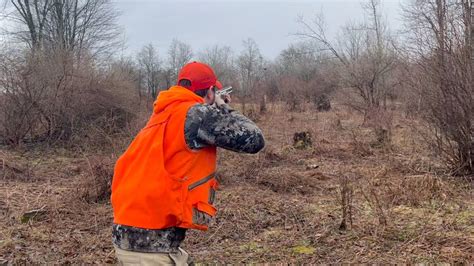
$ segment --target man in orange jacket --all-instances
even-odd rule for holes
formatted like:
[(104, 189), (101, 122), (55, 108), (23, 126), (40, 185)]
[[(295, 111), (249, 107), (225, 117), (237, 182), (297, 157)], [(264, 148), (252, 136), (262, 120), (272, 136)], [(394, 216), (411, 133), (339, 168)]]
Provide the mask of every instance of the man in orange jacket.
[(116, 163), (112, 185), (112, 194), (111, 199), (114, 212), (113, 241), (118, 259), (121, 264), (154, 265), (164, 264), (171, 265), (187, 265), (188, 255), (180, 246), (185, 237), (186, 229), (207, 230), (209, 223), (216, 213), (214, 202), (217, 183), (215, 178), (216, 160), (216, 147), (244, 153), (256, 153), (264, 147), (264, 140), (261, 130), (250, 120), (227, 105), (223, 99), (215, 93), (217, 86), (221, 87), (212, 69), (203, 63), (193, 62), (183, 67), (178, 76), (178, 85), (160, 93), (154, 104), (154, 111), (146, 126), (141, 130), (126, 151)]

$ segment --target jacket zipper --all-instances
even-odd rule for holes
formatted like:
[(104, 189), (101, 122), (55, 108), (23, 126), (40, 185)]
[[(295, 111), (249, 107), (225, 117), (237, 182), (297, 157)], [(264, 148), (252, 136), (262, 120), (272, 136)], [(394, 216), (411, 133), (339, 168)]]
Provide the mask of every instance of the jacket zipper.
[(199, 186), (204, 184), (213, 178), (215, 174), (215, 172), (214, 172), (209, 175), (195, 182), (188, 186), (188, 190), (191, 190)]

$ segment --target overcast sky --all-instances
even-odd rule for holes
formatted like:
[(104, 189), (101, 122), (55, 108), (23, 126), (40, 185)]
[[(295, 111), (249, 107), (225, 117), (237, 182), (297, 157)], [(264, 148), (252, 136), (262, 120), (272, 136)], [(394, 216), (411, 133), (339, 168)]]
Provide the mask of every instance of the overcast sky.
[[(120, 23), (124, 29), (126, 44), (125, 54), (134, 54), (144, 45), (151, 43), (158, 48), (160, 54), (164, 56), (172, 39), (176, 38), (190, 44), (195, 52), (215, 44), (230, 46), (237, 54), (240, 50), (244, 39), (253, 38), (257, 43), (263, 55), (270, 59), (276, 56), (291, 43), (299, 40), (292, 34), (298, 31), (299, 26), (296, 20), (299, 14), (309, 19), (319, 12), (323, 12), (328, 27), (328, 31), (332, 37), (342, 25), (349, 21), (361, 21), (364, 16), (359, 0), (316, 0), (310, 1), (296, 0), (292, 1), (246, 0), (193, 1), (187, 0), (115, 0), (121, 13)], [(401, 0), (382, 0), (384, 15), (388, 20), (392, 28), (400, 28), (399, 12)]]

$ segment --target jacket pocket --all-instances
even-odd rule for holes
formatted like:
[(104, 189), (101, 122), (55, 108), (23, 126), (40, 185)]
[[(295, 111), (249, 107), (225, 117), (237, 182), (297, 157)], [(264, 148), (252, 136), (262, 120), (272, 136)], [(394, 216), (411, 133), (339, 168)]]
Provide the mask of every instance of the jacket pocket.
[(214, 178), (215, 173), (211, 173), (211, 174), (203, 178), (202, 178), (195, 182), (189, 185), (188, 190), (190, 191), (202, 185), (203, 185), (209, 181)]
[(198, 225), (202, 225), (207, 226), (212, 220), (216, 213), (216, 209), (211, 205), (207, 203), (203, 202), (197, 202), (197, 203), (193, 205), (193, 216), (192, 218), (193, 224)]
[[(212, 174), (200, 179), (193, 183), (188, 186), (188, 191), (192, 191), (202, 186), (206, 187), (208, 191), (208, 202), (209, 204), (213, 204), (215, 200), (216, 190), (217, 186), (217, 182), (214, 177), (215, 173), (212, 173)], [(202, 198), (199, 200), (203, 200)]]
[(211, 186), (210, 188), (209, 195), (209, 201), (208, 199), (209, 204), (214, 204), (216, 191), (214, 187)]
[(213, 179), (210, 183), (208, 199), (208, 203), (212, 205), (214, 205), (216, 196), (216, 191), (218, 187), (218, 183), (216, 179)]

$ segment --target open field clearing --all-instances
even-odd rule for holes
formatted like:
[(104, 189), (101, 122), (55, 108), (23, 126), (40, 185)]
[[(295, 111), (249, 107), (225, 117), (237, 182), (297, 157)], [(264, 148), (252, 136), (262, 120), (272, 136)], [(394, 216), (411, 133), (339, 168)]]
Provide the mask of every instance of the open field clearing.
[[(319, 113), (308, 107), (306, 112), (288, 112), (281, 105), (270, 105), (267, 113), (258, 117), (258, 123), (263, 129), (267, 143), (265, 150), (257, 155), (240, 155), (220, 150), (219, 167), (220, 187), (217, 198), (219, 212), (209, 232), (189, 232), (183, 248), (188, 249), (196, 262), (215, 263), (284, 263), (288, 262), (301, 263), (472, 263), (474, 259), (474, 201), (472, 191), (472, 180), (451, 177), (445, 174), (437, 159), (414, 133), (413, 123), (395, 111), (391, 146), (379, 146), (371, 130), (362, 126), (363, 118), (336, 104), (332, 111)], [(99, 153), (95, 155), (75, 153), (59, 149), (22, 152), (2, 149), (0, 153), (0, 259), (17, 264), (44, 264), (115, 263), (111, 238), (112, 211), (109, 203), (107, 190), (112, 171), (114, 155)], [(312, 135), (312, 147), (294, 148), (293, 133), (306, 131)]]

